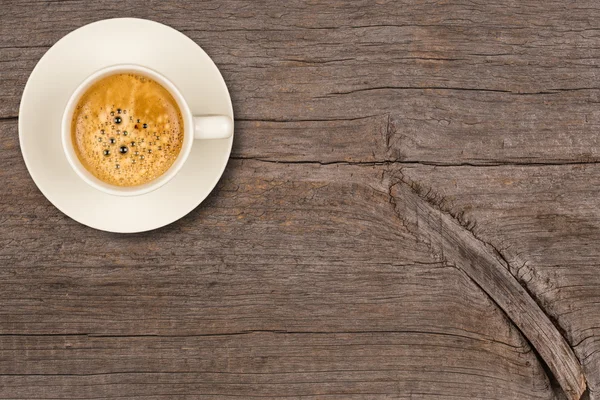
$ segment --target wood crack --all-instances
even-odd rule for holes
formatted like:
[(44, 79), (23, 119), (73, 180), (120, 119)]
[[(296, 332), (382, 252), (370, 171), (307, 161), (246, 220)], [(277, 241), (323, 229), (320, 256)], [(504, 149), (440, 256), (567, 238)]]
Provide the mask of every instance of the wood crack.
[(579, 400), (588, 389), (581, 364), (559, 328), (553, 322), (531, 295), (511, 273), (508, 262), (494, 247), (478, 238), (471, 227), (463, 221), (461, 217), (450, 213), (441, 207), (439, 198), (424, 192), (418, 184), (406, 180), (402, 175), (390, 185), (389, 194), (396, 213), (406, 227), (412, 230), (417, 237), (425, 242), (439, 260), (453, 266), (462, 271), (502, 310), (529, 342), (569, 399)]
[(340, 121), (344, 122), (349, 121), (354, 121), (372, 118), (381, 116), (387, 114), (376, 114), (372, 115), (368, 115), (359, 117), (351, 118), (316, 118), (310, 119), (296, 118), (292, 119), (288, 118), (235, 118), (235, 122), (255, 122), (278, 123), (305, 122), (325, 122)]
[[(555, 317), (546, 311), (543, 304), (535, 293), (530, 290), (528, 286), (528, 282), (525, 281), (520, 277), (511, 271), (513, 271), (511, 265), (501, 251), (491, 243), (487, 242), (483, 242), (489, 245), (504, 262), (507, 266), (508, 270), (519, 283), (532, 299), (537, 303), (540, 308), (546, 315), (560, 333), (565, 339), (568, 337), (567, 333)], [(573, 350), (577, 345), (571, 345), (567, 339), (567, 341)], [(474, 236), (480, 240), (475, 233), (471, 230)]]
[(387, 117), (385, 135), (385, 139), (386, 151), (389, 152), (390, 150), (390, 144), (391, 138), (393, 135), (393, 133), (390, 128), (391, 118), (391, 116), (388, 112)]
[(74, 337), (118, 339), (139, 338), (188, 338), (211, 337), (240, 336), (255, 334), (296, 335), (363, 335), (386, 334), (412, 334), (425, 335), (444, 336), (484, 342), (495, 343), (515, 349), (521, 349), (521, 347), (489, 337), (483, 337), (475, 335), (462, 334), (446, 332), (441, 332), (409, 329), (405, 330), (360, 330), (304, 331), (279, 330), (271, 329), (254, 329), (229, 332), (205, 333), (172, 335), (158, 334), (127, 334), (123, 335), (117, 334), (74, 333), (69, 333), (13, 334), (10, 333), (0, 334), (0, 337)]
[[(128, 338), (151, 337), (212, 337), (235, 336), (239, 336), (255, 334), (272, 334), (295, 335), (325, 335), (348, 334), (369, 334), (404, 333), (427, 333), (425, 332), (406, 331), (396, 330), (359, 330), (353, 331), (349, 330), (339, 331), (296, 331), (273, 329), (250, 329), (252, 330), (247, 330), (228, 332), (203, 333), (184, 335), (170, 335), (152, 334), (130, 335), (111, 335), (87, 333), (80, 335), (83, 336), (98, 338)], [(442, 335), (466, 337), (464, 336), (446, 333), (439, 333)], [(439, 334), (436, 332), (428, 332), (432, 334)]]
[(261, 162), (279, 164), (312, 164), (325, 166), (330, 165), (355, 165), (372, 166), (377, 165), (424, 166), (447, 167), (487, 167), (510, 166), (536, 167), (543, 166), (585, 165), (593, 165), (600, 164), (600, 160), (578, 161), (580, 160), (568, 160), (519, 162), (505, 161), (494, 161), (477, 163), (469, 162), (461, 162), (457, 163), (447, 162), (413, 161), (391, 160), (361, 161), (334, 160), (330, 161), (308, 160), (293, 160), (265, 158), (257, 156), (231, 155), (231, 159), (240, 160), (251, 160)]
[[(558, 94), (562, 92), (572, 91), (568, 88), (562, 89), (557, 89), (545, 91), (527, 92), (517, 92), (509, 90), (501, 89), (478, 88), (458, 87), (430, 86), (380, 86), (376, 87), (361, 88), (348, 91), (338, 92), (332, 92), (322, 96), (317, 96), (314, 98), (326, 98), (331, 96), (352, 94), (360, 92), (386, 90), (435, 90), (458, 91), (488, 92), (493, 93), (503, 93), (522, 96)], [(580, 88), (575, 90), (581, 90)]]

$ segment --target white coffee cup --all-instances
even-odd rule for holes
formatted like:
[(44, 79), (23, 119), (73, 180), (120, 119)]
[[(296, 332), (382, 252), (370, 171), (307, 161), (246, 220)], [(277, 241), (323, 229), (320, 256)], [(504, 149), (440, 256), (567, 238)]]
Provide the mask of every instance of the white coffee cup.
[[(196, 139), (224, 139), (230, 137), (233, 133), (233, 121), (229, 116), (219, 115), (211, 115), (201, 116), (193, 115), (186, 101), (175, 85), (165, 77), (157, 72), (143, 66), (131, 64), (121, 64), (104, 68), (96, 72), (83, 81), (74, 92), (67, 103), (63, 116), (61, 130), (63, 148), (67, 159), (74, 171), (86, 182), (93, 187), (108, 194), (120, 196), (135, 196), (145, 194), (157, 189), (172, 179), (183, 166), (190, 153)], [(82, 165), (74, 149), (71, 133), (71, 124), (74, 111), (79, 100), (89, 87), (102, 78), (119, 73), (134, 73), (146, 76), (156, 81), (168, 90), (177, 102), (183, 118), (184, 124), (183, 144), (178, 157), (167, 171), (159, 177), (145, 184), (137, 186), (123, 187), (109, 184), (97, 178)]]

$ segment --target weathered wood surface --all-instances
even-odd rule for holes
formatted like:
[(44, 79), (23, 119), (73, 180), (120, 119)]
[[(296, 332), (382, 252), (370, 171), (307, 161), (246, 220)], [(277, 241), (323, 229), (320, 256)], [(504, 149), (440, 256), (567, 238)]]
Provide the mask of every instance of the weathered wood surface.
[[(493, 2), (273, 2), (211, 1), (205, 2), (3, 1), (0, 15), (0, 398), (285, 398), (497, 398), (600, 398), (600, 251), (599, 172), (600, 85), (596, 81), (600, 55), (600, 8), (596, 2)], [(30, 180), (20, 155), (17, 133), (18, 103), (28, 75), (49, 46), (71, 30), (98, 19), (122, 16), (149, 18), (176, 27), (201, 45), (218, 64), (231, 90), (237, 119), (233, 158), (219, 187), (200, 208), (171, 226), (150, 233), (123, 236), (97, 232), (73, 222), (49, 204)]]

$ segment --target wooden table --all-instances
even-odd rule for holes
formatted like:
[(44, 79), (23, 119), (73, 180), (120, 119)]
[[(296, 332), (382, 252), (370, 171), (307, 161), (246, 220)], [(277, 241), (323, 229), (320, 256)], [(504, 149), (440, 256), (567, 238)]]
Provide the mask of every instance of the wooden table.
[[(337, 1), (73, 1), (1, 0), (0, 19), (0, 399), (188, 399), (263, 398), (352, 399), (600, 399), (600, 5), (597, 1)], [(237, 119), (233, 155), (223, 179), (208, 200), (182, 220), (156, 231), (131, 236), (94, 231), (69, 219), (48, 202), (30, 179), (20, 153), (17, 128), (19, 101), (28, 76), (44, 52), (67, 32), (98, 19), (127, 16), (149, 18), (175, 27), (201, 45), (219, 66), (231, 90)]]

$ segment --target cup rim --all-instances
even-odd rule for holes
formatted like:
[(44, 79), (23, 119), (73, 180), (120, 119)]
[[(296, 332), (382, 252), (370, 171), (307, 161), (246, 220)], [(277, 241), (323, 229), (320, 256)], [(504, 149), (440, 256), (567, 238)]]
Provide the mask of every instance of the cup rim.
[[(79, 84), (70, 97), (64, 109), (61, 125), (61, 135), (63, 150), (68, 162), (77, 175), (88, 184), (98, 190), (114, 196), (137, 196), (149, 193), (156, 190), (170, 181), (180, 171), (189, 155), (194, 140), (193, 133), (193, 117), (188, 105), (178, 88), (167, 77), (152, 69), (141, 65), (128, 63), (111, 65), (95, 71)], [(180, 109), (184, 123), (184, 141), (177, 158), (165, 173), (153, 180), (141, 185), (121, 187), (107, 183), (96, 177), (83, 166), (75, 152), (71, 136), (71, 122), (76, 104), (88, 88), (102, 78), (115, 74), (133, 72), (150, 77), (158, 82), (169, 91), (176, 101)]]

